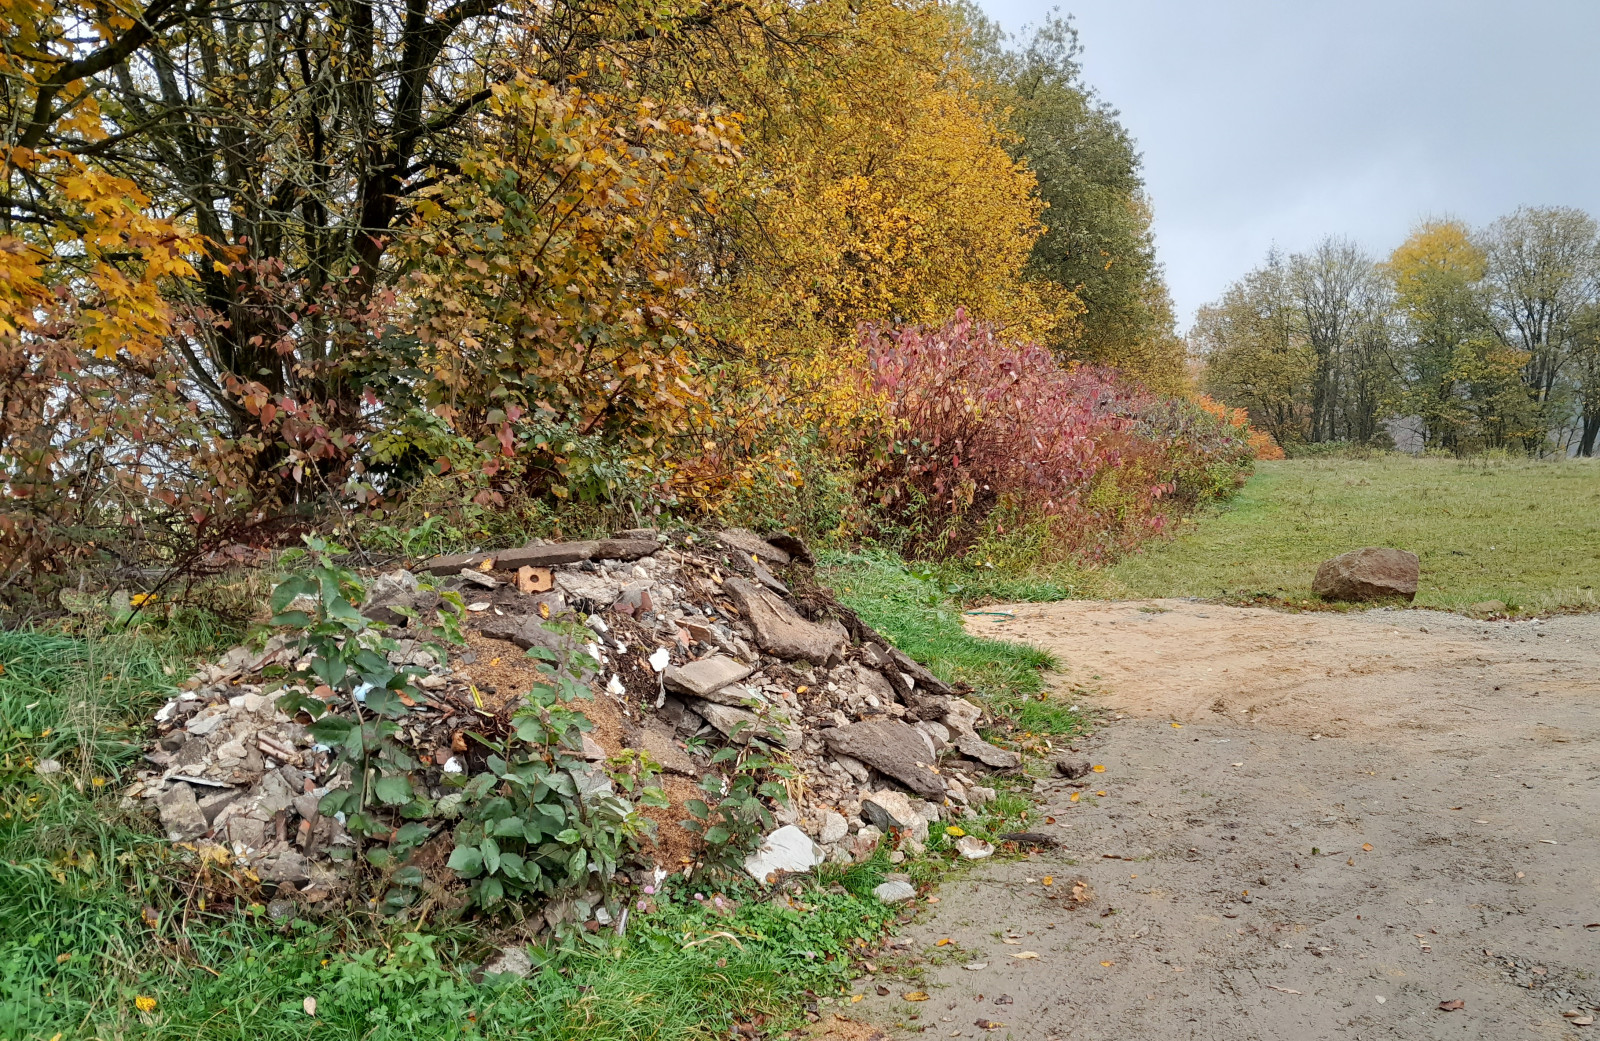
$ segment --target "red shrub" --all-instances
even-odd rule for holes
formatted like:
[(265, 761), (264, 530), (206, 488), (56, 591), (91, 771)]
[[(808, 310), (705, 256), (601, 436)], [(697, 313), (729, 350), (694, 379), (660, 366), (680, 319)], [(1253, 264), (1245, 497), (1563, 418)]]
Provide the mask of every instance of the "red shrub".
[(1231, 487), (1250, 454), (1241, 431), (1179, 399), (1160, 398), (1102, 368), (1063, 366), (1043, 347), (1004, 340), (994, 329), (958, 314), (942, 328), (866, 329), (862, 335), (869, 388), (882, 402), (887, 438), (862, 447), (866, 487), (885, 520), (916, 538), (912, 551), (927, 554), (958, 552), (1006, 523), (1047, 522), (1058, 548), (1082, 558), (1101, 558), (1163, 528), (1169, 512)]

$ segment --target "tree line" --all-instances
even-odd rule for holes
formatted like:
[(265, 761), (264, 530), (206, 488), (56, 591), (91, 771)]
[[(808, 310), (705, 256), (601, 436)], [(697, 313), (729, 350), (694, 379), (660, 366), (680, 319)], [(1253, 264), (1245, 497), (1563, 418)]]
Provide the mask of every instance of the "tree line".
[(959, 310), (1049, 348), (1061, 360), (1110, 364), (1162, 391), (1183, 386), (1183, 353), (1154, 254), (1137, 151), (1114, 111), (1083, 81), (1072, 23), (1054, 16), (1020, 40), (1008, 38), (970, 5), (919, 0), (286, 0), (0, 0), (0, 580), (89, 554), (183, 556), (287, 516), (383, 507), (424, 483), (457, 500), (491, 507), (512, 497), (654, 504), (714, 512), (771, 499), (752, 490), (801, 486), (812, 467), (850, 459), (846, 441), (875, 435), (857, 328), (943, 322)]
[(1253, 421), (1283, 444), (1347, 441), (1370, 445), (1391, 443), (1397, 431), (1423, 448), (1462, 453), (1499, 448), (1536, 455), (1593, 455), (1600, 432), (1600, 223), (1578, 208), (1523, 208), (1476, 230), (1457, 220), (1424, 221), (1385, 259), (1374, 258), (1351, 241), (1329, 236), (1307, 252), (1285, 255), (1276, 251), (1198, 314), (1189, 338), (1208, 393), (1249, 412)]

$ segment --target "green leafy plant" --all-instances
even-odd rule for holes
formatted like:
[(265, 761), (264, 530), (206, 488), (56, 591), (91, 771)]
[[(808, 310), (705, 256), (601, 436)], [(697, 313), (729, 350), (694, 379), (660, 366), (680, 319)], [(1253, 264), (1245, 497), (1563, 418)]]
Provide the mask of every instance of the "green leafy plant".
[(700, 785), (707, 798), (687, 800), (685, 805), (691, 817), (680, 822), (682, 826), (701, 837), (705, 845), (705, 865), (713, 871), (737, 871), (744, 854), (755, 845), (763, 833), (775, 827), (773, 814), (762, 801), (764, 797), (780, 805), (787, 804), (788, 790), (784, 780), (794, 775), (793, 768), (775, 759), (770, 745), (754, 735), (746, 745), (725, 747), (712, 756), (712, 765), (731, 763), (725, 773), (707, 772)]
[[(639, 756), (627, 757), (611, 773), (591, 767), (583, 758), (582, 733), (592, 725), (585, 715), (567, 706), (570, 700), (590, 695), (570, 664), (544, 648), (534, 648), (528, 656), (539, 659), (544, 681), (533, 683), (525, 705), (513, 717), (514, 733), (498, 744), (475, 734), (476, 739), (494, 751), (486, 760), (487, 771), (467, 782), (463, 795), (469, 808), (457, 829), (449, 866), (462, 878), (470, 880), (474, 902), (485, 908), (535, 895), (550, 896), (595, 885), (607, 896), (620, 859), (653, 826), (615, 787), (638, 793), (645, 805), (666, 806), (666, 795), (652, 783), (660, 769)], [(588, 918), (590, 906), (577, 907), (579, 918)]]
[[(303, 712), (312, 719), (307, 731), (320, 743), (332, 748), (349, 771), (349, 785), (331, 790), (318, 802), (321, 815), (341, 816), (348, 831), (362, 841), (387, 836), (387, 844), (363, 842), (366, 860), (394, 885), (385, 893), (385, 904), (395, 911), (412, 902), (423, 880), (420, 869), (402, 866), (411, 852), (434, 833), (422, 820), (434, 812), (432, 801), (416, 789), (411, 776), (423, 766), (398, 739), (401, 718), (409, 712), (408, 702), (424, 697), (414, 684), (423, 671), (413, 666), (394, 667), (389, 656), (399, 645), (384, 634), (384, 627), (360, 614), (366, 588), (357, 575), (334, 562), (343, 547), (309, 536), (304, 547), (285, 554), (285, 564), (295, 569), (275, 587), (271, 598), (272, 624), (299, 631), (293, 646), (298, 662), (279, 680), (284, 691), (277, 705), (291, 715)], [(446, 637), (459, 638), (455, 612), (443, 611)], [(446, 593), (444, 603), (460, 611), (460, 596)], [(444, 648), (435, 643), (429, 648), (440, 662), (448, 656)], [(408, 821), (396, 828), (395, 817)]]

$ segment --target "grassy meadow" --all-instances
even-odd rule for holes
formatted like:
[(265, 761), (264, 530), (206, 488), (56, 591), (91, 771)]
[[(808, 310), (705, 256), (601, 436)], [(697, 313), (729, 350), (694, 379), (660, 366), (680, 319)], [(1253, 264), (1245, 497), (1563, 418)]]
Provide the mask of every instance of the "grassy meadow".
[(1600, 461), (1539, 462), (1382, 456), (1365, 459), (1325, 458), (1264, 462), (1232, 501), (1187, 520), (1176, 535), (1114, 565), (1101, 575), (1103, 594), (1120, 597), (1189, 596), (1298, 602), (1310, 600), (1312, 579), (1320, 561), (1351, 549), (1372, 545), (1397, 547), (1418, 553), (1422, 569), (1416, 606), (1453, 610), (1496, 599), (1521, 614), (1600, 608)]

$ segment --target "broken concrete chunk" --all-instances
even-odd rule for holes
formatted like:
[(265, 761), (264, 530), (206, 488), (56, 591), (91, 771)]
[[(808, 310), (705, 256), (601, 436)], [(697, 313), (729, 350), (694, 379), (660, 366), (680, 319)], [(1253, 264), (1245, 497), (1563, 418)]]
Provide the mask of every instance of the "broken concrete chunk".
[(539, 647), (563, 656), (572, 652), (576, 645), (571, 638), (547, 629), (545, 620), (536, 614), (486, 618), (479, 630), (486, 638), (507, 640), (525, 650)]
[(791, 534), (779, 532), (767, 535), (764, 540), (771, 546), (789, 554), (793, 560), (806, 565), (815, 565), (815, 559), (804, 542), (799, 538)]
[(751, 561), (754, 575), (760, 584), (770, 590), (782, 596), (789, 596), (790, 592), (787, 586), (774, 576), (759, 560)]
[(678, 747), (670, 729), (655, 725), (647, 725), (641, 729), (638, 742), (640, 748), (668, 772), (694, 777), (699, 776), (700, 772), (692, 756)]
[(893, 719), (873, 719), (826, 730), (822, 735), (828, 746), (836, 752), (851, 756), (904, 784), (918, 794), (942, 801), (945, 796), (945, 786), (942, 778), (929, 767), (928, 739), (911, 725)]
[(662, 547), (656, 539), (631, 538), (604, 539), (597, 543), (593, 559), (604, 560), (631, 561), (655, 554)]
[(524, 979), (533, 973), (533, 963), (525, 947), (509, 946), (500, 949), (495, 956), (483, 965), (481, 973), (485, 976), (511, 976)]
[(1061, 775), (1069, 779), (1081, 778), (1091, 772), (1092, 767), (1089, 760), (1070, 756), (1063, 756), (1055, 762), (1055, 769)]
[(310, 879), (310, 864), (302, 854), (291, 850), (268, 857), (255, 866), (255, 873), (262, 881), (279, 882), (304, 882)]
[(757, 690), (743, 684), (734, 683), (708, 692), (704, 696), (705, 700), (719, 704), (737, 707), (745, 707), (751, 703), (764, 704), (768, 700)]
[(687, 705), (708, 723), (733, 741), (744, 744), (756, 737), (772, 742), (773, 738), (768, 732), (768, 726), (754, 713), (741, 708), (723, 705), (701, 699), (690, 698)]
[(950, 698), (945, 700), (945, 712), (941, 717), (949, 729), (955, 732), (973, 729), (982, 717), (982, 709), (964, 699)]
[(895, 880), (883, 882), (873, 889), (873, 895), (883, 903), (896, 903), (914, 899), (917, 895), (914, 887), (908, 882)]
[(580, 562), (594, 558), (598, 543), (590, 541), (579, 541), (538, 545), (530, 545), (517, 549), (502, 550), (493, 554), (494, 570), (515, 571), (523, 567), (549, 567)]
[(471, 568), (463, 568), (459, 573), (459, 577), (469, 584), (492, 590), (499, 587), (500, 582), (492, 576)]
[(421, 570), (438, 577), (443, 577), (457, 575), (464, 568), (476, 568), (491, 555), (479, 552), (435, 556), (422, 564)]
[(748, 557), (753, 556), (765, 561), (783, 566), (789, 565), (792, 559), (789, 553), (774, 546), (750, 530), (742, 528), (732, 528), (717, 533), (716, 538), (727, 547)]
[(862, 800), (861, 813), (863, 818), (884, 832), (895, 829), (907, 832), (918, 841), (926, 841), (928, 834), (928, 821), (913, 801), (902, 793), (891, 789), (887, 789), (871, 794)]
[(602, 609), (610, 606), (618, 601), (624, 587), (623, 583), (594, 574), (578, 571), (559, 571), (554, 574), (555, 587), (562, 591), (569, 601), (585, 600)]
[(699, 697), (706, 697), (712, 692), (748, 677), (753, 671), (750, 666), (723, 655), (715, 655), (680, 666), (672, 666), (667, 669), (663, 678), (665, 684), (669, 689)]
[(941, 752), (951, 744), (951, 734), (948, 728), (939, 722), (929, 721), (921, 721), (914, 725), (931, 739), (936, 753)]
[(157, 807), (167, 838), (173, 842), (190, 841), (204, 836), (210, 831), (210, 826), (196, 799), (193, 789), (186, 783), (173, 781), (157, 799)]
[(729, 578), (724, 586), (753, 630), (757, 644), (763, 650), (784, 659), (803, 659), (817, 665), (827, 664), (835, 659), (845, 641), (838, 632), (804, 619), (785, 601), (771, 592), (741, 578)]
[(825, 860), (825, 852), (803, 830), (793, 825), (786, 825), (767, 835), (759, 847), (744, 860), (744, 869), (758, 882), (764, 883), (774, 881), (783, 874), (807, 872)]
[(820, 843), (826, 846), (841, 842), (849, 833), (848, 821), (841, 815), (832, 811), (825, 811), (822, 815), (818, 838)]
[(950, 695), (954, 689), (916, 660), (897, 648), (890, 648), (888, 653), (894, 665), (902, 672), (910, 676), (923, 691), (938, 695)]
[(599, 762), (607, 759), (607, 754), (604, 748), (592, 737), (587, 733), (581, 734), (584, 758), (591, 762)]
[(997, 769), (1011, 769), (1020, 765), (1021, 757), (1016, 753), (998, 747), (987, 742), (972, 730), (964, 730), (955, 734), (954, 743), (962, 754)]

